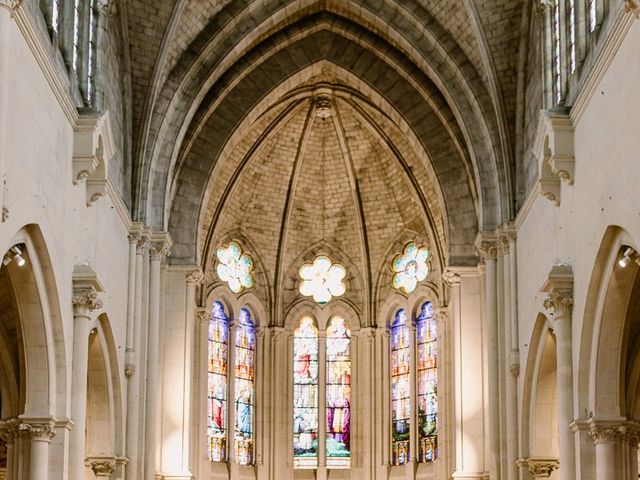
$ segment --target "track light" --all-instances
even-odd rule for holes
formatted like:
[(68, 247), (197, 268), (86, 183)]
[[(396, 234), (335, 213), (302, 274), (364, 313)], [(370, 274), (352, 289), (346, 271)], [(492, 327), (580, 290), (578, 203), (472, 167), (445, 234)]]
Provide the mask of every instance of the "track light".
[(14, 246), (10, 248), (3, 258), (2, 262), (4, 266), (7, 266), (11, 261), (15, 260), (18, 266), (21, 267), (26, 264), (26, 260), (22, 255), (22, 251), (18, 245), (14, 245)]
[(635, 258), (636, 263), (638, 261), (637, 254), (633, 248), (629, 247), (627, 247), (624, 252), (622, 257), (618, 262), (619, 266), (623, 268), (627, 267), (631, 261), (633, 256), (637, 257)]

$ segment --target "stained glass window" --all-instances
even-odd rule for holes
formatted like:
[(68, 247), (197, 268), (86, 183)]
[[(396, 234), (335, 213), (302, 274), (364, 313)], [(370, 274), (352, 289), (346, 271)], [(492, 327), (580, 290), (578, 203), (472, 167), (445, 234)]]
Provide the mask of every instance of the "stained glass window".
[(429, 271), (427, 262), (429, 254), (428, 250), (425, 246), (418, 247), (415, 242), (409, 242), (404, 246), (403, 253), (398, 255), (393, 259), (391, 267), (393, 272), (392, 285), (396, 290), (402, 290), (407, 294), (412, 293), (416, 288), (418, 283), (426, 279)]
[(326, 338), (326, 418), (327, 426), (326, 449), (326, 463), (328, 468), (347, 468), (350, 464), (350, 445), (351, 381), (350, 340), (350, 331), (343, 318), (337, 316), (332, 318), (328, 328)]
[(407, 463), (410, 457), (410, 419), (411, 415), (410, 386), (410, 330), (407, 324), (407, 316), (405, 310), (401, 309), (397, 313), (391, 328), (391, 361), (392, 369), (391, 373), (392, 427), (392, 465), (401, 465)]
[(597, 25), (597, 0), (588, 0), (588, 4), (589, 26), (589, 32), (593, 32)]
[(417, 369), (418, 385), (418, 443), (419, 447), (418, 456), (418, 461), (422, 463), (430, 462), (436, 459), (438, 454), (437, 444), (438, 420), (437, 375), (437, 326), (433, 311), (433, 306), (431, 302), (426, 302), (422, 307), (420, 314), (417, 320), (417, 343), (418, 365)]
[(72, 62), (72, 66), (74, 71), (78, 71), (78, 61), (80, 46), (80, 32), (81, 28), (80, 23), (80, 0), (74, 0), (73, 19), (73, 41)]
[(227, 370), (228, 348), (228, 318), (221, 302), (217, 301), (213, 305), (211, 319), (209, 323), (208, 338), (208, 390), (207, 453), (209, 460), (216, 462), (226, 462), (226, 418), (227, 396)]
[(234, 452), (236, 464), (249, 465), (253, 463), (253, 454), (254, 382), (255, 327), (248, 309), (242, 308), (240, 313), (235, 335), (235, 413)]
[(51, 0), (51, 26), (54, 32), (58, 33), (60, 25), (59, 26), (60, 18), (60, 0)]
[(252, 257), (248, 253), (244, 252), (239, 243), (232, 241), (229, 245), (218, 248), (216, 254), (219, 263), (216, 268), (217, 275), (222, 281), (227, 282), (230, 289), (235, 293), (240, 293), (245, 288), (250, 288), (254, 286), (253, 271), (254, 265)]
[(330, 258), (323, 255), (316, 257), (313, 263), (304, 264), (299, 270), (299, 274), (302, 280), (299, 289), (300, 293), (305, 296), (312, 296), (315, 301), (320, 304), (324, 304), (330, 301), (334, 297), (342, 296), (346, 290), (346, 286), (343, 281), (346, 275), (346, 270), (344, 266), (332, 262)]
[(318, 463), (318, 330), (312, 317), (304, 316), (300, 321), (294, 333), (294, 356), (293, 363), (294, 385), (293, 438), (294, 468), (316, 468)]
[(96, 0), (91, 0), (89, 8), (89, 46), (87, 70), (87, 103), (92, 106), (94, 99), (94, 90), (96, 62), (97, 43), (97, 17)]
[(576, 69), (576, 27), (575, 22), (576, 18), (575, 4), (575, 0), (567, 0), (566, 6), (567, 10), (568, 41), (569, 61), (570, 73), (574, 73)]
[(552, 65), (553, 71), (553, 85), (555, 102), (559, 104), (562, 99), (561, 61), (560, 24), (560, 13), (559, 0), (552, 0), (552, 39), (553, 43), (552, 47), (553, 57)]

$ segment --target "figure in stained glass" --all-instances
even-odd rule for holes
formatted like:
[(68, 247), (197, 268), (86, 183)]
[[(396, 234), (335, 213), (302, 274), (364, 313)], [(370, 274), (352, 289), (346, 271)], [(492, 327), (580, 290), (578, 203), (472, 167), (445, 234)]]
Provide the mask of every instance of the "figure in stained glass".
[(409, 446), (411, 409), (410, 400), (410, 330), (407, 324), (407, 316), (405, 310), (401, 309), (397, 313), (391, 328), (391, 362), (392, 370), (391, 374), (392, 406), (392, 465), (402, 465), (409, 461), (410, 450)]
[(294, 381), (293, 442), (294, 458), (294, 467), (299, 468), (317, 468), (318, 445), (318, 331), (312, 318), (305, 315), (300, 321), (294, 333), (294, 357), (293, 361)]
[(437, 328), (432, 302), (426, 302), (423, 306), (417, 320), (418, 380), (418, 442), (419, 446), (418, 459), (420, 463), (431, 462), (437, 458), (437, 437), (438, 409), (437, 386)]
[(327, 329), (326, 346), (326, 405), (327, 425), (326, 454), (328, 467), (348, 467), (350, 463), (350, 418), (351, 372), (350, 349), (350, 331), (341, 317), (333, 317)]
[(208, 331), (208, 384), (207, 455), (210, 461), (219, 462), (226, 462), (226, 415), (227, 393), (227, 369), (228, 347), (228, 318), (221, 302), (216, 301), (213, 305)]
[(249, 465), (253, 463), (253, 427), (254, 405), (254, 369), (255, 347), (255, 326), (247, 309), (243, 308), (240, 312), (238, 324), (236, 328), (235, 339), (235, 407), (234, 450), (235, 462), (244, 465)]

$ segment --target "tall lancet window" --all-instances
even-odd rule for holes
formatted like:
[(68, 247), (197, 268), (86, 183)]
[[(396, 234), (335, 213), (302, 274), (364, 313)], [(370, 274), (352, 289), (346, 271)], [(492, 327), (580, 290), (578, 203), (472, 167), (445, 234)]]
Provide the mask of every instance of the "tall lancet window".
[(410, 458), (410, 422), (411, 414), (410, 381), (410, 331), (405, 310), (401, 309), (396, 314), (395, 319), (391, 327), (391, 374), (392, 426), (392, 465), (400, 465), (407, 463)]
[(313, 318), (305, 315), (300, 321), (294, 333), (294, 352), (293, 365), (294, 383), (293, 436), (294, 468), (317, 468), (318, 462), (318, 331)]
[(552, 61), (553, 83), (554, 99), (556, 103), (560, 103), (562, 99), (562, 84), (561, 63), (560, 20), (560, 11), (559, 0), (552, 0), (552, 17), (551, 21), (552, 25)]
[(331, 320), (327, 329), (326, 342), (326, 418), (327, 426), (326, 449), (326, 463), (328, 468), (346, 468), (350, 466), (350, 448), (351, 386), (350, 331), (343, 318), (335, 316)]
[(589, 32), (592, 33), (596, 29), (597, 23), (597, 0), (588, 0), (587, 3)]
[(242, 308), (240, 313), (235, 335), (235, 418), (234, 441), (234, 454), (236, 462), (243, 465), (249, 465), (253, 463), (253, 444), (254, 395), (255, 327), (248, 309)]
[(437, 372), (437, 328), (432, 302), (425, 302), (417, 320), (417, 342), (418, 364), (417, 372), (418, 382), (418, 443), (419, 441), (418, 461), (422, 463), (430, 462), (436, 459), (438, 454), (437, 444), (438, 424)]
[(227, 398), (227, 370), (228, 348), (228, 317), (221, 302), (217, 301), (213, 305), (211, 319), (209, 323), (208, 338), (208, 394), (207, 429), (207, 454), (210, 461), (217, 462), (226, 462), (226, 434), (227, 422), (226, 418)]

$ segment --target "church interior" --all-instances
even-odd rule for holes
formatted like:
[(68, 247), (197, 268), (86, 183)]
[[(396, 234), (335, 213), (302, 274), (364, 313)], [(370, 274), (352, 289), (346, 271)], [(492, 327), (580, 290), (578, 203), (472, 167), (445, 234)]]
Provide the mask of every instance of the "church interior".
[(640, 0), (0, 0), (0, 480), (612, 480), (639, 479), (640, 411)]

